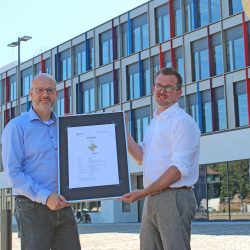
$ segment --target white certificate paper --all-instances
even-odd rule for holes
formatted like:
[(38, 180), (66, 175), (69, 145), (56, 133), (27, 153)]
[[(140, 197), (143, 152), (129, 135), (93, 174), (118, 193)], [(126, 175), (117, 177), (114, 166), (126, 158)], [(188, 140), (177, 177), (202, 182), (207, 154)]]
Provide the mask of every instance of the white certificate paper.
[(69, 188), (77, 188), (99, 186), (119, 184), (118, 162), (117, 157), (117, 151), (115, 129), (115, 124), (106, 124), (104, 125), (99, 125), (75, 127), (67, 128), (68, 140), (68, 155), (69, 165), (68, 169), (69, 173)]

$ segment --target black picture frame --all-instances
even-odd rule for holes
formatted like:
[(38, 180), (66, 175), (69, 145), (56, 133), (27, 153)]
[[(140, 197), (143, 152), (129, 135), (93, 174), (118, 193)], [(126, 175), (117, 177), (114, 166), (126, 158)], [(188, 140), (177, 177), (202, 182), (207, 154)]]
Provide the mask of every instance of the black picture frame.
[[(126, 134), (124, 114), (121, 110), (120, 112), (105, 113), (64, 116), (58, 118), (58, 150), (59, 154), (58, 161), (58, 169), (59, 181), (58, 185), (59, 193), (63, 195), (69, 202), (90, 201), (117, 198), (130, 191), (130, 182), (128, 166)], [(103, 125), (105, 124), (115, 124), (115, 132), (117, 151), (118, 168), (119, 178), (119, 185), (114, 185), (96, 186), (90, 187), (74, 188), (70, 189), (69, 184), (68, 144), (67, 128), (76, 127), (98, 125)]]

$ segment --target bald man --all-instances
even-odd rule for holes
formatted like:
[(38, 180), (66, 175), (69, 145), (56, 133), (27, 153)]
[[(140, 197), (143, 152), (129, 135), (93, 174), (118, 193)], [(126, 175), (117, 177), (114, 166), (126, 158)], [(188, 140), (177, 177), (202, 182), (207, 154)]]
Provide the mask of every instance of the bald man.
[(58, 160), (57, 145), (57, 118), (52, 109), (57, 99), (56, 82), (54, 78), (48, 74), (42, 73), (34, 78), (32, 84), (30, 91), (30, 95), (32, 102), (32, 106), (30, 110), (22, 115), (11, 120), (4, 129), (2, 136), (2, 156), (5, 173), (13, 189), (13, 194), (15, 195), (16, 215), (21, 241), (21, 250), (47, 250), (51, 249), (56, 250), (76, 250), (81, 249), (80, 245), (78, 232), (72, 209), (63, 196), (57, 193), (58, 187), (58, 175), (57, 164)]

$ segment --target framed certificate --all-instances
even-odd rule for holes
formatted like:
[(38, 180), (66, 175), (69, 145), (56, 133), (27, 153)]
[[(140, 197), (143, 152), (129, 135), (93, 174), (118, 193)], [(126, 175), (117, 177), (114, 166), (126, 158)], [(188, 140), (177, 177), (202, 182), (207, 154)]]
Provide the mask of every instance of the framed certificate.
[(119, 197), (130, 191), (130, 181), (128, 168), (127, 153), (126, 134), (124, 116), (124, 112), (116, 112), (114, 113), (109, 113), (69, 116), (59, 117), (58, 125), (59, 165), (59, 193), (63, 195), (68, 201), (73, 202), (87, 200), (97, 200), (115, 198)]

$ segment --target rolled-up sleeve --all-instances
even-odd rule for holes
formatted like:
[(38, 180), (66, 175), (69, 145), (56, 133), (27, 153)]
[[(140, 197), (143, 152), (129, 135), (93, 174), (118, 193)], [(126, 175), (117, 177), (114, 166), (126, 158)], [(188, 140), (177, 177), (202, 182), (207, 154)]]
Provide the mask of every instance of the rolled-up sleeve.
[(188, 176), (189, 176), (191, 170), (194, 166), (195, 157), (199, 154), (200, 144), (200, 131), (194, 121), (190, 119), (179, 119), (174, 125), (173, 132), (171, 138), (172, 142), (171, 151), (172, 153), (170, 166), (174, 166), (177, 167), (181, 174), (182, 178)]

